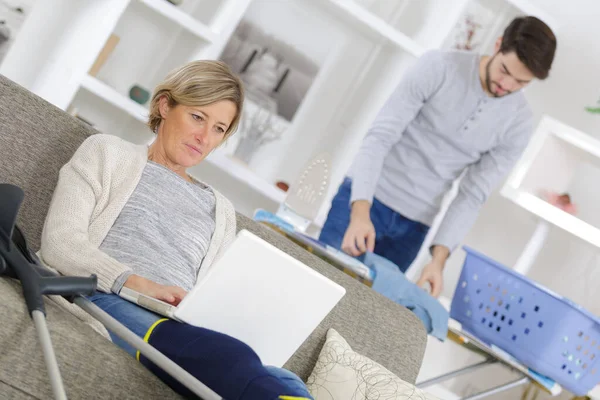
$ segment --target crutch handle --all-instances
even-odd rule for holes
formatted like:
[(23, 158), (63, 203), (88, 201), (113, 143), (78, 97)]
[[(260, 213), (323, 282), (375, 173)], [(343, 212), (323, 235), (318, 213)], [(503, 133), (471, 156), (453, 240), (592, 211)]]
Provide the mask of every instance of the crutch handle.
[[(38, 264), (30, 264), (40, 277), (41, 293), (48, 295), (60, 295), (66, 297), (71, 297), (77, 295), (83, 295), (85, 296), (94, 294), (97, 287), (97, 276), (93, 274), (91, 276), (87, 277), (62, 276)], [(72, 298), (68, 300), (72, 302)]]
[(89, 277), (79, 277), (61, 276), (48, 269), (30, 262), (23, 255), (20, 251), (13, 246), (7, 250), (0, 246), (0, 258), (3, 258), (8, 272), (12, 272), (21, 283), (26, 303), (30, 314), (35, 310), (40, 311), (45, 314), (43, 295), (50, 294), (61, 295), (72, 301), (75, 295), (92, 295), (96, 289), (97, 283), (97, 277), (93, 275)]
[(60, 295), (66, 297), (71, 297), (77, 295), (91, 295), (95, 292), (97, 285), (97, 275), (93, 275), (89, 277), (73, 277), (69, 276), (59, 277), (44, 277), (40, 279), (40, 290), (42, 294), (51, 295), (49, 294)]

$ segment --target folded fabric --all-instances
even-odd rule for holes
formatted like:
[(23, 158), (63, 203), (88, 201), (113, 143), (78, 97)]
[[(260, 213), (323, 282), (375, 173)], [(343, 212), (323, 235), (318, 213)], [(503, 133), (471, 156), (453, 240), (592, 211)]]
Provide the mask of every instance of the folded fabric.
[(428, 333), (442, 341), (446, 338), (448, 329), (449, 314), (439, 301), (424, 290), (408, 280), (396, 265), (390, 261), (374, 253), (366, 253), (360, 260), (375, 272), (375, 276), (372, 288), (379, 293), (404, 306), (413, 312), (423, 323)]

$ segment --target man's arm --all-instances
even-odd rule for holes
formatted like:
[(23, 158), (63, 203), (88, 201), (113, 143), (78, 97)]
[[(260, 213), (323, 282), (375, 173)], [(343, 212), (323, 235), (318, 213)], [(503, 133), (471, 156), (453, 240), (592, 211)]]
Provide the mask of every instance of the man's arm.
[(481, 207), (485, 202), (490, 194), (508, 173), (520, 157), (529, 140), (532, 130), (531, 121), (527, 119), (514, 124), (511, 129), (511, 133), (503, 142), (482, 155), (479, 161), (469, 167), (459, 186), (457, 195), (450, 205), (432, 242), (433, 246), (440, 245), (446, 247), (451, 253), (466, 235), (475, 221)]
[(342, 243), (342, 249), (352, 255), (357, 256), (368, 250), (373, 252), (375, 240), (375, 230), (370, 217), (370, 209), (383, 164), (385, 158), (393, 145), (399, 141), (404, 131), (430, 97), (439, 89), (445, 78), (445, 66), (442, 52), (433, 50), (426, 53), (418, 59), (414, 65), (405, 73), (400, 83), (382, 108), (368, 132), (360, 148), (351, 168), (352, 181), (351, 196), (350, 200), (352, 209), (350, 223), (345, 233)]
[(439, 89), (445, 78), (445, 66), (442, 52), (433, 50), (424, 54), (413, 64), (403, 76), (401, 81), (376, 117), (365, 138), (352, 165), (352, 186), (351, 203), (362, 199), (371, 204), (378, 179), (380, 175), (384, 160), (393, 145), (399, 141), (404, 131), (430, 97)]
[(450, 205), (432, 242), (431, 248), (432, 260), (424, 269), (417, 285), (420, 286), (426, 282), (430, 282), (432, 295), (437, 298), (442, 290), (442, 271), (446, 261), (473, 225), (482, 206), (492, 191), (506, 175), (518, 160), (529, 141), (532, 131), (532, 120), (528, 110), (523, 110), (510, 127), (508, 133), (500, 144), (483, 154), (477, 162), (469, 167), (459, 186), (457, 195)]

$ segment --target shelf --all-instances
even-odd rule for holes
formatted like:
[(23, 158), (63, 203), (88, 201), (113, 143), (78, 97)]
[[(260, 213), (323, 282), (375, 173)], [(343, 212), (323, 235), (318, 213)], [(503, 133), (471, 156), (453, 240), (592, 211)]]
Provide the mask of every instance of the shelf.
[(145, 123), (147, 122), (148, 110), (147, 108), (139, 104), (128, 98), (98, 79), (88, 75), (82, 80), (81, 86), (88, 91), (127, 113), (138, 121)]
[(420, 56), (424, 53), (425, 49), (409, 37), (396, 29), (382, 19), (368, 11), (368, 10), (352, 1), (344, 0), (316, 0), (320, 5), (328, 8), (338, 16), (347, 22), (358, 25), (364, 33), (386, 39), (395, 45), (403, 49), (416, 57)]
[(597, 228), (568, 213), (561, 210), (547, 202), (528, 192), (507, 187), (502, 188), (502, 195), (535, 215), (563, 229), (577, 237), (595, 246), (600, 247), (600, 229)]
[[(588, 164), (600, 167), (600, 141), (574, 128), (548, 116), (544, 116), (538, 125), (535, 132), (521, 158), (513, 169), (501, 191), (502, 195), (537, 216), (596, 246), (600, 247), (600, 229), (596, 228), (597, 224), (591, 224), (584, 220), (590, 220), (589, 214), (595, 215), (595, 209), (594, 204), (587, 204), (587, 208), (579, 207), (578, 216), (572, 215), (552, 205), (534, 194), (542, 190), (546, 190), (560, 193), (573, 191), (573, 180), (577, 175), (578, 167)], [(582, 219), (588, 211), (588, 217)], [(575, 200), (576, 206), (579, 201)]]
[[(226, 173), (241, 181), (275, 202), (281, 203), (287, 194), (262, 178), (241, 162), (233, 158), (218, 151), (205, 158), (207, 162), (221, 169)], [(147, 123), (148, 109), (121, 94), (106, 84), (95, 78), (87, 75), (81, 83), (83, 88), (107, 102), (122, 110), (142, 123)]]
[(196, 20), (191, 16), (187, 14), (165, 0), (138, 0), (140, 2), (166, 18), (179, 25), (198, 37), (210, 43), (214, 42), (217, 37), (216, 33), (205, 25)]
[[(591, 136), (557, 120), (548, 116), (544, 116), (540, 122), (521, 158), (513, 169), (506, 182), (506, 186), (516, 189), (522, 187), (537, 158), (539, 157), (545, 145), (552, 139), (556, 139), (572, 146), (595, 160), (600, 161), (600, 141)], [(558, 163), (558, 158), (556, 154), (554, 160)], [(580, 158), (573, 156), (570, 158)]]
[(205, 161), (218, 167), (230, 175), (244, 183), (252, 187), (258, 192), (277, 203), (282, 203), (286, 196), (286, 192), (278, 188), (273, 184), (271, 184), (258, 175), (240, 161), (231, 156), (216, 151), (207, 157)]
[[(552, 134), (566, 142), (596, 157), (600, 158), (600, 141), (589, 135), (575, 129), (556, 120), (552, 120), (552, 122), (555, 126), (554, 130)], [(550, 122), (550, 117), (546, 119)]]

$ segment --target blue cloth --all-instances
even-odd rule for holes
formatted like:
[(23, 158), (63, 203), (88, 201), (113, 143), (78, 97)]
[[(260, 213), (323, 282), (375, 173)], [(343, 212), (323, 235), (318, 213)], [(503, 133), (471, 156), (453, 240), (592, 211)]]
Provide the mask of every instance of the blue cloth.
[(378, 255), (370, 252), (361, 257), (361, 261), (374, 271), (375, 277), (372, 288), (379, 293), (404, 306), (413, 312), (423, 323), (428, 333), (442, 341), (446, 338), (448, 328), (449, 314), (439, 301), (424, 290), (408, 280), (395, 264), (388, 260)]
[[(428, 232), (429, 227), (419, 222), (408, 219), (385, 205), (375, 198), (371, 207), (370, 216), (376, 232), (375, 253), (393, 262), (403, 273), (407, 270), (418, 254)], [(352, 180), (347, 177), (340, 186), (337, 193), (334, 197), (327, 219), (319, 236), (319, 240), (335, 248), (340, 249), (347, 228), (350, 222), (351, 202), (350, 204)]]
[[(217, 332), (169, 320), (156, 325), (150, 336), (149, 343), (154, 347), (223, 397), (227, 399), (251, 400), (276, 399), (283, 395), (312, 399), (304, 383), (293, 373), (281, 368), (264, 366), (254, 351), (241, 341)], [(137, 335), (143, 338), (150, 327), (156, 322), (164, 317), (140, 307), (116, 295), (97, 292), (88, 298), (94, 303)], [(195, 398), (186, 388), (148, 360), (142, 354), (139, 361), (176, 391), (188, 398)], [(135, 357), (137, 351), (109, 330), (113, 342)]]

